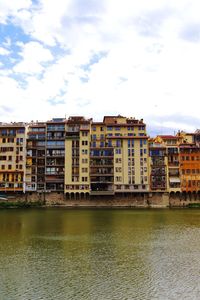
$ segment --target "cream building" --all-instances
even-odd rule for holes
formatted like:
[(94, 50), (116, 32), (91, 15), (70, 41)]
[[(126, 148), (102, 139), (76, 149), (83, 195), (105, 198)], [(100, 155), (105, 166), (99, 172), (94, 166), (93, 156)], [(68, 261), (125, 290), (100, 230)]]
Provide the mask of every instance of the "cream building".
[(82, 117), (70, 117), (67, 123), (67, 129), (65, 145), (65, 192), (68, 197), (76, 197), (81, 194), (94, 195), (113, 195), (119, 193), (148, 192), (149, 188), (148, 169), (148, 138), (146, 132), (146, 126), (142, 120), (137, 120), (134, 118), (128, 118), (120, 116), (105, 116), (102, 122), (92, 122), (92, 120), (86, 120)]

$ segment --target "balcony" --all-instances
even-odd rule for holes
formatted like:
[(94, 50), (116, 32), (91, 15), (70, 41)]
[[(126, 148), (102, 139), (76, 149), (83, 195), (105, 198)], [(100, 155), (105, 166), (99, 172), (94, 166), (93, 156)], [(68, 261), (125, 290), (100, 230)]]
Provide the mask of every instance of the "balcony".
[(68, 126), (66, 130), (67, 135), (70, 133), (79, 133), (80, 129), (80, 127), (78, 126), (70, 126), (72, 127)]
[(60, 177), (56, 177), (54, 176), (52, 177), (50, 176), (45, 178), (45, 182), (64, 182), (64, 176), (62, 177), (58, 176)]
[(90, 195), (95, 196), (99, 196), (97, 195), (101, 196), (102, 194), (102, 196), (105, 195), (114, 195), (115, 194), (114, 190), (109, 190), (111, 191), (107, 190), (108, 191), (102, 190), (103, 191), (98, 190), (100, 191), (92, 191), (91, 190)]
[(58, 145), (60, 144), (55, 144), (53, 145), (47, 145), (46, 148), (49, 149), (64, 149), (65, 147), (65, 145), (63, 144)]
[(91, 175), (91, 183), (100, 184), (109, 184), (114, 182), (114, 177), (111, 177), (109, 174), (108, 177), (104, 176), (102, 176), (102, 177), (98, 175), (99, 176), (97, 176), (92, 177)]
[(91, 186), (91, 195), (114, 195), (114, 186), (113, 184), (105, 183), (92, 183)]
[(175, 161), (173, 162), (168, 162), (168, 166), (171, 167), (178, 167), (179, 165), (179, 161)]
[(65, 130), (65, 125), (61, 126), (47, 126), (47, 132), (56, 132), (54, 131), (64, 132)]

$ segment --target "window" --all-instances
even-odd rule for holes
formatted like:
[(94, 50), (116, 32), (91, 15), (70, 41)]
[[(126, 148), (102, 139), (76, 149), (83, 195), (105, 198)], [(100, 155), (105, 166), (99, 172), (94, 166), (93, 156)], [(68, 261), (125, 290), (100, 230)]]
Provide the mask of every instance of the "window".
[(8, 143), (14, 143), (14, 138), (8, 138)]
[(132, 149), (128, 149), (128, 157), (133, 156), (134, 156), (134, 149), (130, 148)]
[(82, 168), (82, 172), (85, 173), (87, 173), (88, 172), (88, 168)]
[(7, 134), (7, 130), (6, 129), (2, 129), (1, 132), (2, 136), (8, 135)]
[(88, 132), (84, 131), (82, 132), (82, 136), (88, 136)]
[(0, 160), (6, 160), (8, 158), (5, 156), (0, 156)]
[(82, 149), (82, 154), (84, 155), (88, 154), (88, 150), (86, 149)]
[(82, 161), (82, 163), (88, 163), (88, 159), (83, 158)]
[(121, 158), (116, 158), (115, 162), (117, 163), (121, 163)]
[(120, 148), (116, 148), (115, 151), (116, 154), (121, 154), (121, 149)]
[(88, 177), (82, 177), (82, 181), (85, 182), (87, 182), (88, 181)]
[[(64, 143), (66, 142), (62, 141), (47, 141), (47, 148), (49, 146), (54, 147), (55, 146), (59, 146), (64, 147)], [(37, 142), (37, 146), (44, 146), (45, 144), (45, 142), (43, 141), (39, 141), (41, 142)]]
[(116, 176), (116, 180), (117, 182), (121, 182), (122, 181), (122, 177), (120, 176)]
[(130, 147), (134, 147), (134, 140), (132, 139), (128, 139), (128, 145), (129, 149)]
[(112, 141), (110, 139), (108, 142), (108, 147), (112, 147)]
[(78, 182), (79, 181), (79, 177), (77, 176), (72, 176), (72, 182)]
[(17, 133), (25, 133), (25, 128), (21, 128), (17, 130)]
[(116, 140), (116, 147), (121, 147), (121, 140)]
[(12, 165), (8, 165), (8, 169), (11, 170), (12, 169)]
[(5, 165), (2, 165), (1, 168), (3, 170), (5, 170)]
[(107, 129), (107, 131), (112, 131), (113, 129), (113, 127), (112, 126), (108, 126)]
[(88, 145), (88, 141), (84, 141), (83, 139), (82, 144), (83, 145)]

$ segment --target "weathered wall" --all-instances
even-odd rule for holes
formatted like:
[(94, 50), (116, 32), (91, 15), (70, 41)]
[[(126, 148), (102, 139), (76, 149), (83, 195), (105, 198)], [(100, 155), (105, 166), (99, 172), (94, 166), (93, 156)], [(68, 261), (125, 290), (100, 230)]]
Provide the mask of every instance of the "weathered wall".
[(194, 203), (200, 203), (200, 193), (195, 194), (189, 193), (188, 194), (184, 193), (172, 194), (164, 193), (128, 194), (118, 194), (114, 196), (94, 196), (87, 199), (87, 198), (68, 200), (65, 199), (65, 195), (61, 193), (55, 193), (39, 193), (17, 194), (9, 194), (1, 195), (2, 197), (5, 196), (10, 201), (42, 202), (48, 206), (58, 205), (62, 205), (71, 207), (75, 206), (88, 207), (158, 207), (183, 207), (189, 204)]

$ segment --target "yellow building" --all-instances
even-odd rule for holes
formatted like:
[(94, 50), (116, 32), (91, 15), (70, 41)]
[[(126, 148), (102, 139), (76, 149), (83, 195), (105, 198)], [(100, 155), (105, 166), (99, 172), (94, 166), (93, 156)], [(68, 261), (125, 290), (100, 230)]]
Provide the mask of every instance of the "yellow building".
[(148, 176), (148, 144), (147, 146), (148, 138), (146, 132), (146, 126), (142, 120), (137, 120), (134, 118), (128, 118), (120, 116), (105, 116), (102, 122), (93, 122), (91, 130), (91, 157), (90, 157), (92, 166), (91, 173), (91, 194), (105, 194), (140, 192), (147, 192), (149, 187)]
[(142, 120), (137, 120), (133, 118), (128, 118), (120, 116), (105, 116), (102, 122), (94, 122), (90, 119), (86, 120), (82, 117), (72, 117), (68, 119), (65, 146), (65, 194), (70, 197), (77, 196), (81, 194), (94, 195), (113, 195), (119, 193), (148, 192), (149, 187), (148, 172), (148, 138), (146, 132), (146, 126)]
[(0, 126), (0, 192), (25, 192), (25, 173), (26, 151), (26, 128), (25, 124), (21, 123), (15, 123), (5, 124), (1, 123)]
[(181, 139), (183, 143), (187, 143), (191, 144), (195, 142), (195, 133), (188, 133), (183, 131), (179, 131), (176, 136), (180, 138), (181, 138)]

